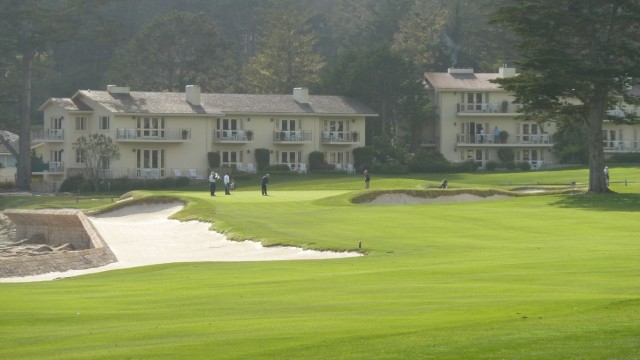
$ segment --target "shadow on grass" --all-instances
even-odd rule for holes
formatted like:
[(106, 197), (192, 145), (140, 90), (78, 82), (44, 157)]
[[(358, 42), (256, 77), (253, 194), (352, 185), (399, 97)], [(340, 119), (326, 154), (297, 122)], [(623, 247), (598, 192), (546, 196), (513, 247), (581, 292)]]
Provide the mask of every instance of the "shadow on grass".
[(615, 194), (579, 194), (563, 197), (560, 200), (550, 204), (564, 208), (576, 208), (588, 210), (603, 211), (613, 211), (636, 212), (640, 212), (640, 194), (632, 194), (619, 193)]

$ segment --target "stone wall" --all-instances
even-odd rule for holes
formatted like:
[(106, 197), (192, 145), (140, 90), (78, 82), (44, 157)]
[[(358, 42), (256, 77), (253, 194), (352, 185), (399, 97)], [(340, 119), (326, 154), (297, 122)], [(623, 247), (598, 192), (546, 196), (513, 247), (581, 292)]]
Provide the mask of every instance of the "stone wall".
[(75, 210), (22, 210), (11, 209), (3, 211), (5, 215), (15, 223), (16, 229), (16, 239), (30, 238), (34, 235), (42, 234), (47, 245), (57, 246), (68, 243), (81, 250), (57, 252), (51, 254), (5, 258), (0, 259), (0, 277), (9, 277), (26, 276), (52, 272), (60, 272), (98, 267), (117, 261), (115, 256), (92, 224), (82, 212)]

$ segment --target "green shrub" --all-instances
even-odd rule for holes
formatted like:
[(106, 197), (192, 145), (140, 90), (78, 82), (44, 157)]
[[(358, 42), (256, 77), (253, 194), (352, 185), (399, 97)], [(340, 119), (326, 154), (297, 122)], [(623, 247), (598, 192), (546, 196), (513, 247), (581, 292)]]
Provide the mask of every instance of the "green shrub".
[(510, 170), (514, 170), (516, 167), (516, 163), (512, 161), (508, 162), (505, 162), (504, 165), (506, 169)]
[(274, 172), (291, 172), (291, 170), (289, 166), (285, 164), (275, 164), (273, 165), (266, 166), (263, 170), (265, 171)]
[(79, 184), (78, 188), (78, 192), (83, 193), (95, 192), (92, 182), (88, 180), (84, 180)]
[(373, 147), (359, 147), (352, 150), (353, 157), (353, 162), (356, 172), (361, 172), (365, 169), (373, 166), (375, 154)]
[(408, 161), (408, 166), (410, 171), (418, 173), (438, 173), (449, 172), (452, 168), (452, 164), (448, 161), (439, 153), (431, 153), (429, 154), (422, 154), (415, 157)]
[(485, 169), (488, 171), (493, 171), (497, 169), (499, 165), (499, 163), (495, 161), (488, 161), (485, 165)]
[(509, 148), (500, 148), (498, 151), (498, 156), (500, 160), (504, 163), (513, 162), (515, 158), (515, 153), (513, 149)]
[(531, 170), (531, 164), (528, 162), (519, 162), (518, 164), (517, 162), (517, 167), (522, 170), (524, 171), (528, 171)]
[(0, 182), (0, 189), (10, 189), (15, 187), (15, 183), (12, 181), (3, 181), (5, 182)]
[(60, 186), (60, 192), (78, 192), (80, 188), (80, 186), (85, 180), (83, 176), (84, 175), (75, 175), (65, 179)]
[(314, 171), (331, 172), (335, 171), (336, 169), (335, 164), (321, 163), (322, 164), (318, 164), (314, 170)]
[(474, 172), (478, 169), (479, 165), (476, 161), (470, 159), (460, 163), (454, 163), (452, 167), (451, 172)]
[(309, 171), (318, 170), (322, 164), (325, 164), (324, 153), (319, 151), (314, 151), (309, 154), (308, 158), (309, 162)]
[(257, 166), (257, 169), (262, 171), (268, 167), (270, 162), (270, 150), (265, 148), (259, 148), (254, 151), (254, 154)]
[(220, 154), (219, 152), (208, 152), (207, 155), (208, 162), (211, 169), (217, 169), (220, 165), (221, 161)]
[(618, 163), (640, 163), (640, 153), (616, 153), (618, 154), (613, 154), (608, 160), (609, 162)]
[(406, 165), (398, 163), (389, 163), (387, 164), (382, 164), (375, 167), (375, 171), (379, 173), (388, 174), (405, 174), (409, 173), (409, 167)]

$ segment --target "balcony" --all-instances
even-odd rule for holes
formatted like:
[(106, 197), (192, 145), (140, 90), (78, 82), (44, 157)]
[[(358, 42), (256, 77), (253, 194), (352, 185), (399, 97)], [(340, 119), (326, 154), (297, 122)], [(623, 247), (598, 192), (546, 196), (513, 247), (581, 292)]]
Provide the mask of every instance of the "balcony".
[(608, 141), (603, 139), (603, 147), (604, 151), (611, 152), (636, 152), (640, 151), (640, 146), (638, 141), (616, 141), (612, 140)]
[(273, 139), (274, 143), (287, 144), (301, 144), (305, 142), (308, 142), (312, 140), (312, 132), (309, 130), (295, 130), (291, 131), (273, 131)]
[(507, 114), (511, 116), (519, 111), (522, 105), (518, 104), (513, 104), (509, 102), (505, 101), (500, 103), (458, 103), (456, 106), (456, 112), (460, 115), (490, 115)]
[(184, 142), (191, 139), (191, 129), (146, 129), (124, 128), (118, 128), (116, 131), (116, 141), (123, 142)]
[(213, 136), (213, 141), (216, 143), (247, 143), (253, 141), (253, 130), (215, 130)]
[(32, 172), (33, 173), (37, 174), (41, 174), (45, 172), (52, 173), (57, 173), (61, 174), (64, 173), (64, 163), (62, 162), (55, 162), (51, 161), (47, 163), (32, 164), (31, 168)]
[(478, 134), (474, 135), (468, 134), (456, 134), (457, 139), (456, 142), (458, 146), (470, 145), (491, 147), (496, 146), (511, 146), (518, 145), (540, 147), (549, 147), (553, 145), (552, 135), (548, 134), (536, 134), (532, 135), (528, 134), (517, 134), (506, 139), (506, 141), (501, 141), (498, 137), (498, 139), (492, 134), (488, 134), (482, 135)]
[(64, 142), (64, 129), (45, 129), (47, 130), (32, 131), (32, 141), (37, 142)]
[(358, 131), (322, 131), (322, 143), (330, 145), (349, 145), (357, 143), (360, 139), (360, 135)]

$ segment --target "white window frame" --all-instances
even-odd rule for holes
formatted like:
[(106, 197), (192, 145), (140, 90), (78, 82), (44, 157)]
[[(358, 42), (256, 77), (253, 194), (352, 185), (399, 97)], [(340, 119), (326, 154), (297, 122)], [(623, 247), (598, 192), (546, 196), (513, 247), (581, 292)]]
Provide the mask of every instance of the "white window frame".
[(87, 125), (88, 125), (87, 117), (81, 116), (77, 116), (79, 117), (75, 117), (75, 130), (78, 131), (87, 131), (88, 129)]
[(108, 116), (100, 116), (99, 118), (99, 122), (98, 126), (100, 131), (109, 130), (110, 128), (110, 117)]

